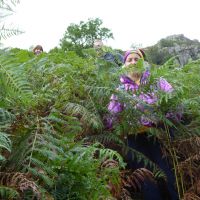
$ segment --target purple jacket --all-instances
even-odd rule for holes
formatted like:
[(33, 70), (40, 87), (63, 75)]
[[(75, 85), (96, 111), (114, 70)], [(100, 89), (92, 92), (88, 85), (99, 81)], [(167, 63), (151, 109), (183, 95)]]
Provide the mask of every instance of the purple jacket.
[[(140, 84), (138, 85), (132, 80), (128, 77), (124, 75), (120, 77), (120, 80), (121, 84), (118, 89), (122, 89), (126, 91), (128, 91), (132, 93), (134, 97), (136, 96), (135, 92), (141, 87), (146, 84), (147, 84), (149, 80), (150, 74), (149, 70), (146, 70), (143, 74), (140, 81)], [(110, 102), (108, 106), (108, 110), (109, 110), (112, 116), (107, 121), (107, 127), (111, 129), (113, 121), (116, 120), (116, 114), (122, 112), (125, 106), (125, 104), (118, 101), (118, 97), (116, 95), (112, 95), (110, 99)], [(140, 93), (138, 97), (140, 101), (145, 103), (144, 104), (140, 103), (136, 104), (136, 109), (138, 109), (144, 113), (145, 114), (145, 104), (154, 105), (158, 100), (155, 92), (150, 92), (148, 93)], [(163, 78), (160, 78), (157, 82), (156, 86), (154, 87), (158, 90), (168, 93), (172, 92), (173, 90), (172, 86)], [(153, 122), (145, 115), (140, 118), (140, 123), (143, 125), (148, 126), (152, 126)]]

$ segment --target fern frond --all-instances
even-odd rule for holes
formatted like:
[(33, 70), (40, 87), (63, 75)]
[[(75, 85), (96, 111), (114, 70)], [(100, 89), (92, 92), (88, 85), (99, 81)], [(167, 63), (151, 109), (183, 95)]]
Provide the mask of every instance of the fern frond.
[(7, 136), (10, 136), (5, 133), (1, 132), (0, 133), (0, 149), (5, 149), (9, 151), (10, 153), (11, 149), (11, 141), (9, 137)]
[[(185, 168), (186, 171), (189, 165), (190, 166), (192, 164), (194, 168), (195, 166), (196, 165), (197, 168), (198, 168), (198, 163), (200, 161), (200, 154), (195, 154), (197, 155), (193, 155), (189, 157), (185, 160), (179, 163), (179, 167), (183, 169)], [(196, 164), (194, 163), (197, 163), (197, 164)]]
[[(1, 0), (0, 3), (0, 14), (1, 12), (0, 17), (1, 17), (0, 22), (1, 23), (3, 18), (9, 17), (8, 16), (13, 14), (14, 10), (14, 7), (20, 2), (17, 0), (8, 0), (10, 1)], [(14, 35), (17, 35), (23, 32), (11, 27), (10, 28), (6, 28), (5, 25), (2, 25), (0, 28), (0, 42), (3, 39), (8, 39), (6, 38), (10, 37)]]
[(156, 169), (157, 168), (156, 164), (149, 159), (149, 158), (139, 151), (136, 150), (126, 145), (125, 144), (122, 148), (122, 150), (126, 156), (129, 152), (130, 154), (130, 160), (134, 160), (138, 163), (142, 161), (143, 162), (145, 167), (148, 166), (152, 169)]
[[(46, 165), (45, 163), (40, 160), (36, 158), (31, 158), (31, 162), (35, 169), (36, 168), (38, 169), (38, 173), (40, 173), (39, 171), (44, 174), (44, 173), (48, 174), (53, 177), (56, 177), (57, 174), (53, 171), (51, 166)], [(29, 159), (28, 157), (27, 159)]]
[(94, 127), (92, 128), (98, 129), (102, 129), (103, 125), (101, 119), (94, 113), (89, 110), (85, 107), (79, 104), (71, 103), (67, 103), (66, 108), (65, 106), (66, 110), (64, 110), (68, 113), (69, 113), (75, 116), (80, 116), (80, 120), (87, 126)]
[(119, 164), (118, 164), (120, 168), (125, 168), (125, 164), (126, 165), (123, 160), (122, 156), (116, 151), (115, 151), (111, 149), (105, 148), (101, 149), (103, 148), (99, 149), (95, 149), (98, 150), (99, 154), (99, 159), (104, 160), (105, 160), (109, 159), (118, 161)]
[(4, 129), (8, 128), (11, 123), (12, 122), (14, 118), (13, 115), (4, 109), (2, 108), (0, 108), (0, 128), (1, 130)]
[(3, 132), (0, 132), (0, 153), (1, 151), (0, 156), (0, 161), (4, 161), (5, 159), (5, 157), (3, 156), (7, 155), (3, 153), (2, 150), (8, 150), (6, 151), (11, 152), (12, 143), (9, 137), (9, 135)]
[(14, 36), (18, 35), (23, 33), (24, 32), (17, 29), (11, 28), (7, 28), (3, 25), (4, 26), (0, 27), (0, 41), (3, 39), (7, 40), (6, 39), (11, 37)]
[(114, 168), (119, 167), (119, 163), (115, 160), (111, 159), (106, 159), (106, 160), (102, 162), (101, 167), (102, 168)]
[(200, 200), (200, 196), (197, 195), (193, 192), (186, 192), (183, 197), (182, 200)]
[(13, 188), (8, 186), (9, 187), (1, 185), (0, 188), (0, 199), (13, 199), (17, 198), (17, 200), (20, 196), (19, 192), (17, 192), (17, 190)]
[(120, 145), (120, 146), (124, 145), (124, 143), (117, 135), (107, 132), (109, 133), (105, 132), (102, 134), (88, 136), (84, 139), (87, 141), (99, 142), (105, 145), (106, 146), (112, 146), (113, 142), (114, 144), (115, 145)]
[[(19, 95), (18, 98), (21, 96), (28, 96), (28, 97), (32, 96), (32, 91), (28, 82), (23, 74), (22, 69), (17, 69), (17, 68), (13, 66), (14, 67), (8, 66), (3, 66), (1, 63), (0, 66), (0, 73), (2, 74), (1, 76), (3, 79), (4, 83), (2, 86), (6, 87), (4, 89), (9, 91), (9, 89), (14, 92), (18, 94)], [(23, 98), (20, 99), (24, 100)], [(10, 95), (11, 97), (11, 94)]]
[(145, 168), (141, 168), (134, 170), (122, 171), (121, 175), (122, 183), (122, 187), (127, 188), (125, 187), (131, 188), (135, 191), (139, 190), (137, 189), (141, 190), (142, 186), (143, 182), (144, 184), (145, 179), (152, 180), (150, 181), (155, 182), (154, 177), (152, 172)]
[(13, 12), (14, 10), (13, 11), (13, 6), (16, 6), (19, 2), (19, 0), (1, 0), (0, 3), (0, 9), (4, 9), (8, 11)]
[(110, 96), (112, 91), (113, 90), (108, 87), (103, 87), (96, 85), (98, 86), (92, 85), (85, 85), (85, 90), (89, 93), (90, 93), (95, 97), (98, 99), (100, 98), (103, 99), (101, 98), (106, 98)]
[(17, 188), (15, 189), (19, 191), (19, 192), (23, 192), (27, 190), (31, 190), (39, 199), (40, 195), (41, 195), (39, 190), (38, 187), (35, 182), (28, 180), (25, 174), (17, 172), (8, 173), (0, 172), (0, 184), (9, 187)]
[(122, 170), (120, 173), (120, 183), (119, 185), (111, 183), (110, 181), (109, 185), (109, 189), (114, 197), (118, 199), (122, 199), (127, 200), (132, 199), (132, 198), (136, 192), (141, 192), (141, 188), (143, 187), (145, 181), (148, 180), (154, 182), (156, 185), (156, 181), (154, 176), (152, 172), (145, 168), (138, 168), (140, 169), (132, 170)]
[(52, 187), (54, 184), (54, 180), (50, 179), (52, 178), (50, 177), (46, 174), (46, 172), (41, 169), (39, 170), (35, 168), (29, 167), (27, 168), (29, 172), (30, 173), (36, 178), (40, 178), (47, 186)]
[(184, 139), (180, 139), (175, 142), (174, 143), (175, 148), (177, 149), (177, 153), (182, 155), (183, 159), (185, 157), (187, 158), (189, 156), (199, 154), (200, 142), (200, 137), (198, 136), (193, 136), (195, 137), (191, 137)]

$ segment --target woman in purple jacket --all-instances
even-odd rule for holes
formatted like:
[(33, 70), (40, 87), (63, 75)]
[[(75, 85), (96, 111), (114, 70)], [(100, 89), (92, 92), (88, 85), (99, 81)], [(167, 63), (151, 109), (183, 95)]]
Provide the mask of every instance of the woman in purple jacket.
[[(147, 69), (143, 72), (141, 72), (135, 68), (134, 67), (134, 71), (120, 77), (120, 86), (116, 89), (119, 90), (124, 90), (130, 93), (135, 97), (136, 97), (135, 93), (149, 82), (150, 74), (150, 73), (149, 69)], [(156, 94), (160, 91), (168, 93), (170, 93), (173, 91), (173, 87), (163, 78), (159, 78), (155, 85), (153, 86), (155, 91), (146, 93), (141, 92), (138, 97), (137, 95), (139, 102), (136, 107), (141, 111), (145, 113), (145, 104), (150, 106), (151, 105), (155, 105), (158, 100), (158, 98)], [(130, 51), (125, 52), (124, 59), (124, 63), (123, 68), (128, 67), (131, 65), (135, 65), (140, 58), (144, 61), (144, 56), (145, 56), (144, 52), (140, 49), (136, 50)], [(112, 95), (110, 99), (110, 102), (108, 106), (108, 109), (110, 112), (114, 117), (124, 109), (125, 105), (125, 104), (118, 101), (118, 97), (116, 95)], [(141, 118), (141, 124), (148, 127), (153, 125), (153, 124), (152, 120), (148, 119), (147, 120), (145, 116)], [(108, 124), (108, 127), (112, 127), (113, 122), (111, 117), (110, 120)]]
[[(169, 93), (173, 92), (173, 87), (163, 78), (159, 78), (156, 83), (153, 87), (154, 89), (147, 93), (143, 92), (137, 93), (137, 91), (143, 87), (148, 84), (150, 76), (150, 70), (146, 69), (142, 72), (136, 68), (132, 67), (134, 71), (120, 77), (120, 85), (117, 90), (123, 90), (128, 92), (133, 95), (133, 98), (137, 97), (138, 102), (134, 108), (142, 112), (143, 113), (138, 121), (141, 125), (141, 129), (142, 134), (129, 135), (127, 139), (128, 146), (142, 153), (152, 161), (164, 171), (167, 177), (167, 182), (160, 180), (157, 182), (160, 184), (156, 184), (147, 180), (143, 184), (142, 192), (145, 200), (161, 200), (165, 199), (172, 200), (178, 200), (176, 189), (175, 191), (175, 178), (172, 170), (166, 158), (163, 157), (161, 150), (161, 144), (156, 140), (151, 137), (149, 138), (146, 131), (148, 128), (156, 125), (156, 117), (152, 119), (151, 113), (151, 107), (156, 109), (156, 106), (154, 106), (158, 100), (158, 91)], [(113, 123), (117, 122), (119, 113), (123, 111), (126, 107), (125, 103), (119, 102), (117, 95), (112, 95), (108, 107), (111, 116), (108, 120), (107, 127), (110, 128), (113, 126)], [(136, 49), (138, 50), (127, 51), (124, 56), (124, 63), (123, 67), (135, 66), (137, 68), (136, 64), (141, 58), (144, 62), (145, 53), (140, 49)], [(144, 163), (133, 160), (130, 151), (127, 155), (127, 163), (129, 168), (136, 169), (144, 167)], [(145, 111), (148, 110), (147, 113), (150, 113), (149, 118)], [(180, 116), (175, 116), (178, 118)]]

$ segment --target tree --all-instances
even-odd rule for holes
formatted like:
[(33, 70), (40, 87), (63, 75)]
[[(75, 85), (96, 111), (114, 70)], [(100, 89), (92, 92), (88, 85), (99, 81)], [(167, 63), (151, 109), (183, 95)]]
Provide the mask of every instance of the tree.
[(63, 50), (70, 50), (75, 51), (79, 54), (81, 54), (81, 50), (86, 48), (90, 48), (92, 47), (95, 40), (95, 39), (99, 39), (103, 40), (106, 39), (113, 38), (113, 34), (112, 33), (108, 28), (102, 27), (101, 28), (102, 23), (103, 23), (101, 19), (97, 18), (95, 19), (87, 19), (89, 20), (85, 22), (81, 21), (80, 22), (79, 24), (72, 24), (69, 26), (68, 27), (63, 37), (60, 42), (61, 42), (60, 45)]
[(156, 45), (150, 47), (144, 52), (146, 52), (147, 58), (150, 63), (155, 63), (153, 64), (161, 65), (165, 63), (170, 57), (172, 57), (167, 50), (168, 49), (162, 49), (160, 48)]

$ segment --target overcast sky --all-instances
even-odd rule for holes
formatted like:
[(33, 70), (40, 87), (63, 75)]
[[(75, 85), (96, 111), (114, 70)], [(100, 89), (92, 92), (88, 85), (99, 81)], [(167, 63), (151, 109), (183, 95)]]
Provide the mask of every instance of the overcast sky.
[(103, 26), (108, 28), (113, 32), (114, 40), (105, 41), (104, 43), (115, 48), (126, 50), (130, 48), (131, 44), (142, 45), (142, 47), (153, 45), (159, 40), (167, 36), (175, 34), (182, 34), (191, 39), (198, 39), (200, 42), (200, 30), (199, 26), (200, 22), (200, 0), (192, 0), (188, 1), (184, 0), (55, 0), (20, 0), (20, 4), (15, 8), (16, 12), (8, 21), (13, 23), (16, 27), (26, 32), (18, 36), (15, 36), (3, 42), (5, 46), (18, 47), (23, 49), (27, 49), (38, 44), (41, 44), (46, 52), (59, 45), (59, 41), (63, 36), (70, 23), (78, 23), (82, 20), (85, 21), (89, 18), (99, 18), (103, 20)]

